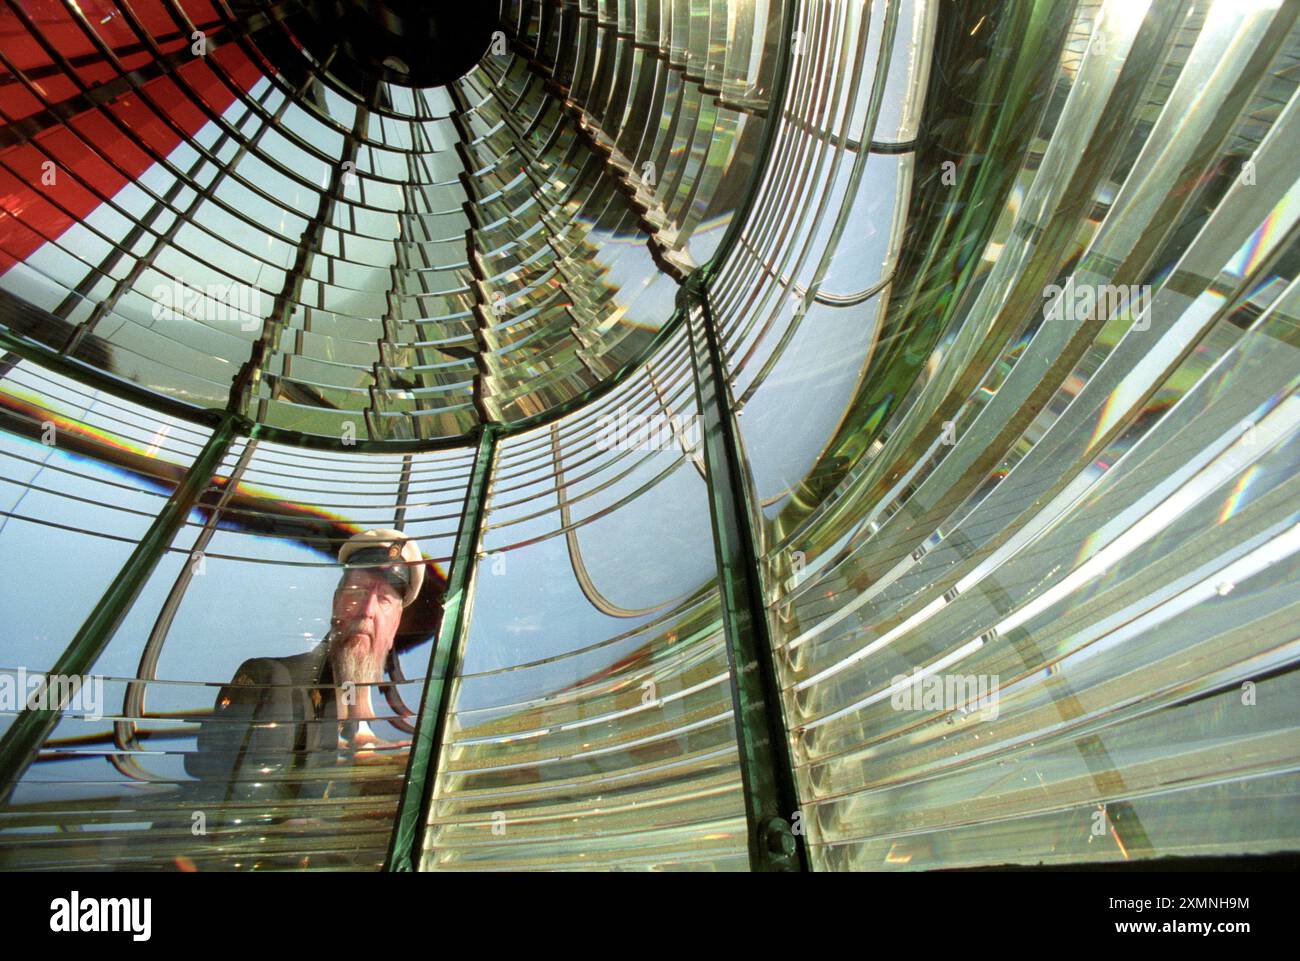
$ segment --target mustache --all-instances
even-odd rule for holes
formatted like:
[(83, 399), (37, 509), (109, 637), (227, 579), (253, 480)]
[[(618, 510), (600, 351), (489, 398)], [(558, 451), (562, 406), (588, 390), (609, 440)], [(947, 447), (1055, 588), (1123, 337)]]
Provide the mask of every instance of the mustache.
[(361, 616), (350, 618), (331, 618), (331, 628), (337, 639), (343, 639), (355, 633), (367, 633), (373, 637), (376, 633), (378, 627), (373, 618)]

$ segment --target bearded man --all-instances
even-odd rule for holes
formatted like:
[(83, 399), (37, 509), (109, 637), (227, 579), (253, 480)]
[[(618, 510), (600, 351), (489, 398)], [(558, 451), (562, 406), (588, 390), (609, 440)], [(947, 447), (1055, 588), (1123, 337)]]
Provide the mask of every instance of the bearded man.
[(287, 658), (252, 658), (243, 663), (230, 684), (221, 687), (212, 715), (202, 723), (196, 752), (185, 756), (185, 769), (208, 789), (202, 792), (208, 800), (258, 802), (338, 796), (329, 771), (342, 761), (387, 746), (376, 738), (368, 723), (376, 719), (371, 693), (382, 680), (385, 661), (393, 645), (403, 610), (419, 596), (426, 568), (417, 544), (395, 529), (375, 529), (351, 537), (338, 552), (344, 571), (333, 597), (330, 633), (312, 652)]

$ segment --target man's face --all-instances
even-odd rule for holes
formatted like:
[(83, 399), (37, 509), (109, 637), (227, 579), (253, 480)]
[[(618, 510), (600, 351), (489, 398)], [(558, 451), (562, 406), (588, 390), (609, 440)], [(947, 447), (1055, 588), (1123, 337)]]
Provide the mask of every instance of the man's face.
[(355, 569), (346, 573), (334, 595), (332, 616), (333, 638), (329, 653), (335, 669), (336, 681), (370, 684), (381, 681), (384, 661), (392, 645), (403, 609), (402, 598), (397, 589), (378, 571)]

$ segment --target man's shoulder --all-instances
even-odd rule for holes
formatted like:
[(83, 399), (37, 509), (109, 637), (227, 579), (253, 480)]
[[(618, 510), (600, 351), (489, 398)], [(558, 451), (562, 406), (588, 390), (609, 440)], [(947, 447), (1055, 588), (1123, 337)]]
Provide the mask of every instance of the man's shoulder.
[(300, 654), (280, 657), (255, 657), (244, 661), (236, 672), (232, 682), (235, 686), (251, 685), (312, 684), (317, 682), (324, 660), (319, 649)]

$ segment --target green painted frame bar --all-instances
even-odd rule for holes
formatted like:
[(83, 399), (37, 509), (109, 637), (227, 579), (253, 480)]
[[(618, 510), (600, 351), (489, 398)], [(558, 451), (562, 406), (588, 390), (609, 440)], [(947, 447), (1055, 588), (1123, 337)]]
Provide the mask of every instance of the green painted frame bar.
[(439, 756), (451, 704), (451, 680), (460, 666), (468, 628), (475, 567), (500, 429), (494, 424), (481, 426), (474, 464), (458, 531), (445, 594), (443, 613), (427, 674), (402, 792), (394, 822), (386, 865), (389, 871), (413, 871), (423, 841)]
[(794, 832), (791, 823), (799, 806), (789, 740), (785, 728), (758, 563), (751, 493), (745, 481), (743, 454), (727, 387), (727, 378), (703, 274), (696, 270), (681, 291), (678, 301), (687, 325), (700, 415), (725, 638), (730, 668), (730, 683), (747, 817), (750, 866), (756, 872), (809, 870), (802, 834)]
[[(241, 416), (226, 414), (211, 435), (179, 486), (173, 492), (112, 583), (48, 674), (71, 677), (86, 675), (107, 645), (201, 494), (206, 490), (215, 472), (239, 433), (251, 433), (253, 429)], [(24, 709), (0, 741), (0, 805), (5, 804), (60, 718), (64, 708)]]

